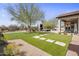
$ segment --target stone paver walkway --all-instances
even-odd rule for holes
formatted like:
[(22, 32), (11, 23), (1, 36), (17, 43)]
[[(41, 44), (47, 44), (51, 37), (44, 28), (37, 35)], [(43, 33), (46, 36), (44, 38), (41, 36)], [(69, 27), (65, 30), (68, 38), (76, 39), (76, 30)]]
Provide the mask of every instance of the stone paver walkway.
[(58, 41), (57, 41), (54, 43), (60, 46), (65, 46), (66, 44), (62, 42)]
[(72, 41), (71, 41), (66, 55), (69, 56), (79, 56), (79, 35), (75, 35), (72, 37)]
[(49, 54), (34, 46), (26, 42), (21, 39), (18, 39), (14, 40), (9, 40), (8, 42), (12, 43), (10, 42), (12, 42), (16, 44), (17, 45), (21, 44), (23, 46), (20, 47), (20, 51), (24, 51), (25, 52), (25, 56), (51, 56)]
[(56, 40), (47, 39), (49, 40), (45, 40), (48, 42), (52, 43)]
[[(67, 43), (61, 42), (59, 41), (53, 42), (56, 40), (48, 39), (44, 38), (43, 36), (47, 35), (49, 34), (41, 34), (43, 35), (33, 36), (33, 38), (37, 39), (37, 38), (41, 40), (44, 40), (50, 43), (53, 43), (54, 42), (54, 44), (64, 47), (66, 44)], [(41, 36), (42, 36), (42, 37), (41, 37)]]

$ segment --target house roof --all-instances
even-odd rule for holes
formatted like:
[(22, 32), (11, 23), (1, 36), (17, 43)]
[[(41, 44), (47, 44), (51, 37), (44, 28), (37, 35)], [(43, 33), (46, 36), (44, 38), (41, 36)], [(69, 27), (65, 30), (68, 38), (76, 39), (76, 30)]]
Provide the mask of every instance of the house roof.
[(75, 11), (67, 13), (62, 14), (56, 17), (57, 18), (67, 17), (68, 16), (79, 15), (79, 10), (77, 11)]

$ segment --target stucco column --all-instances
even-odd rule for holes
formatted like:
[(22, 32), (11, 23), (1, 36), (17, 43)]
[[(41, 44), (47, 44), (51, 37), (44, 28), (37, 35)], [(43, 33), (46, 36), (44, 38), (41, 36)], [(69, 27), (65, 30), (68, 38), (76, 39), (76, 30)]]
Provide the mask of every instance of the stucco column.
[(58, 32), (61, 32), (61, 20), (59, 18), (58, 23)]
[(77, 23), (75, 23), (74, 26), (74, 32), (77, 32)]

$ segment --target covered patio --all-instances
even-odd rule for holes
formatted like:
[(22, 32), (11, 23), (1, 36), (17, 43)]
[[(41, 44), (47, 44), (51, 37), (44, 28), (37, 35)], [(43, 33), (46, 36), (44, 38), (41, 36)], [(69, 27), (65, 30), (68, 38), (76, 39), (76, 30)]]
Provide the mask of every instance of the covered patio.
[(64, 28), (63, 32), (72, 33), (79, 33), (79, 11), (73, 11), (75, 12), (71, 12), (60, 15), (56, 17), (58, 20), (58, 24), (59, 32), (62, 32), (61, 27), (62, 29), (62, 21), (64, 24), (63, 28)]

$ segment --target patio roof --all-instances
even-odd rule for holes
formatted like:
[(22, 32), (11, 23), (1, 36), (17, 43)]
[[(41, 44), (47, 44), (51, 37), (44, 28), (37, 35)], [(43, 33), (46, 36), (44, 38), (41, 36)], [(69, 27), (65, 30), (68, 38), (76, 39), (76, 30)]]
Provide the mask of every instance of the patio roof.
[(62, 14), (56, 17), (57, 18), (61, 18), (70, 16), (79, 15), (79, 10), (77, 11), (75, 11), (67, 13)]

